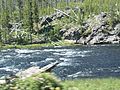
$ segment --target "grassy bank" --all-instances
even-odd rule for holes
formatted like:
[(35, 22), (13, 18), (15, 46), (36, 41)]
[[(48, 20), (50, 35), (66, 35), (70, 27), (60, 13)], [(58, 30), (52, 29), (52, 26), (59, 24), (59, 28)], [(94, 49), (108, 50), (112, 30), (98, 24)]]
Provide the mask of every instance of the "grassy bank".
[(98, 78), (100, 79), (96, 78), (92, 79), (89, 78), (85, 79), (81, 79), (71, 80), (61, 81), (54, 76), (53, 74), (47, 73), (41, 73), (43, 74), (34, 75), (31, 77), (24, 79), (26, 80), (22, 80), (18, 79), (14, 81), (16, 82), (11, 82), (13, 83), (9, 84), (0, 85), (0, 90), (120, 90), (120, 78), (112, 78), (114, 77), (106, 78)]
[(25, 79), (24, 80), (19, 78), (10, 83), (6, 84), (1, 84), (0, 86), (0, 90), (62, 90), (62, 84), (61, 86), (60, 82), (53, 74), (49, 73), (40, 73), (42, 74), (37, 74), (32, 76)]
[(35, 49), (39, 48), (48, 47), (61, 46), (71, 46), (75, 45), (74, 42), (66, 41), (61, 41), (57, 42), (54, 42), (41, 44), (36, 44), (22, 45), (4, 45), (0, 47), (2, 49)]
[(62, 83), (64, 87), (64, 90), (120, 90), (120, 79), (118, 78), (105, 78), (101, 79), (83, 79), (77, 80), (65, 81)]

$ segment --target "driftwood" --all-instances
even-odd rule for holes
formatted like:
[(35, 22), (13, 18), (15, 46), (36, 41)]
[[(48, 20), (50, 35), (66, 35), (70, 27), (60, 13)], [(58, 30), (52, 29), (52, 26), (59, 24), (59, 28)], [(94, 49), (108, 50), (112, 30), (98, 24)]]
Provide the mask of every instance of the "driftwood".
[(22, 71), (16, 74), (16, 76), (21, 77), (19, 78), (24, 79), (33, 75), (34, 74), (36, 74), (46, 72), (51, 72), (52, 69), (57, 66), (60, 62), (57, 61), (53, 63), (47, 65), (42, 68), (36, 67), (31, 67), (27, 69), (24, 71)]
[[(19, 72), (15, 75), (8, 77), (2, 80), (0, 80), (0, 84), (4, 84), (11, 83), (15, 78), (26, 79), (28, 77), (30, 77), (35, 74), (47, 72), (51, 72), (52, 69), (57, 66), (60, 62), (56, 61), (56, 62), (49, 64), (41, 68), (37, 67), (31, 67), (23, 71)], [(13, 78), (13, 76), (14, 76), (14, 77)]]
[(67, 13), (61, 10), (55, 8), (53, 9), (61, 13), (62, 13), (67, 16), (75, 20), (75, 21), (79, 21), (78, 20), (71, 16)]

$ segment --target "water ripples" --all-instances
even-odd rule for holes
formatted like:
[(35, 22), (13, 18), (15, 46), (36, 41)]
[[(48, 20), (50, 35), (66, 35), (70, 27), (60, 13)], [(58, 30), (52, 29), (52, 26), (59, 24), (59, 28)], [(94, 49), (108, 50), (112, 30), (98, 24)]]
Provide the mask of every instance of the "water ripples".
[(119, 76), (120, 74), (120, 58), (119, 60), (120, 54), (120, 46), (113, 46), (107, 45), (109, 46), (91, 46), (65, 47), (59, 47), (43, 49), (38, 50), (20, 49), (15, 49), (1, 50), (0, 53), (0, 77), (4, 75), (7, 75), (11, 73), (15, 73), (22, 70), (26, 69), (32, 66), (37, 66), (42, 67), (50, 63), (57, 61), (61, 61), (61, 62), (58, 66), (53, 69), (53, 72), (61, 78), (64, 79), (76, 78), (83, 77), (92, 77), (107, 76), (111, 75), (112, 76)]

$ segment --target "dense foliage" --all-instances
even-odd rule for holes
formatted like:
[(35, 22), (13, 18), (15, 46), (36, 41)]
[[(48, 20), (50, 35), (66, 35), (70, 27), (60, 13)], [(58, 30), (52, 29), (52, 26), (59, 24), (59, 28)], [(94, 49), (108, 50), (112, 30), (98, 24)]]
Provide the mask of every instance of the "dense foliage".
[[(68, 28), (69, 27), (73, 24), (73, 26), (77, 26), (81, 27), (83, 23), (83, 21), (94, 15), (98, 14), (102, 12), (107, 12), (111, 13), (111, 22), (114, 18), (115, 21), (115, 19), (119, 21), (118, 19), (120, 16), (120, 0), (65, 0), (67, 1), (63, 0), (0, 0), (0, 6), (1, 4), (0, 11), (0, 40), (1, 44), (25, 44), (35, 43), (46, 42), (57, 41), (62, 39), (60, 35), (59, 34), (59, 30), (64, 27)], [(56, 13), (56, 9), (64, 11), (66, 9), (71, 8), (73, 9), (69, 16), (67, 17), (62, 18), (46, 25), (41, 25), (41, 17), (45, 17), (45, 16), (53, 14), (55, 11)], [(74, 7), (75, 10), (73, 10)]]
[(35, 75), (31, 77), (27, 78), (24, 80), (17, 79), (12, 83), (8, 84), (0, 85), (0, 90), (62, 90), (62, 86), (59, 81), (59, 79), (58, 81), (56, 77), (51, 74), (47, 73), (43, 73), (41, 74)]

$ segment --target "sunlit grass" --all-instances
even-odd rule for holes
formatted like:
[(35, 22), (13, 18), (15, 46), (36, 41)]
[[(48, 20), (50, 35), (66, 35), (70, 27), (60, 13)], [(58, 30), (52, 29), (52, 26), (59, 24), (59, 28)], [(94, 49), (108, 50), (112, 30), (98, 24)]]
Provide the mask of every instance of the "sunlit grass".
[(39, 48), (48, 47), (61, 46), (71, 46), (76, 45), (72, 42), (64, 41), (57, 41), (59, 42), (54, 42), (41, 44), (36, 44), (22, 45), (5, 45), (0, 47), (0, 49), (16, 49), (14, 48), (19, 49), (35, 49)]
[(69, 80), (71, 81), (67, 80), (62, 83), (64, 87), (64, 90), (120, 90), (120, 79), (118, 78), (102, 78), (100, 79), (81, 79), (77, 80), (79, 79), (75, 80)]

